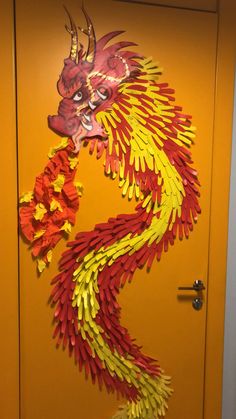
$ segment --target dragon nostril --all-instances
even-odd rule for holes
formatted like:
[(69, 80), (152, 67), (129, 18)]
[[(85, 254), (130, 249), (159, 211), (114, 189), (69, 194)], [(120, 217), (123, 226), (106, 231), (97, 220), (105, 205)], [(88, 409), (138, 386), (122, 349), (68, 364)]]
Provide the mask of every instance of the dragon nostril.
[(70, 131), (73, 127), (74, 129), (75, 123), (73, 120), (69, 120), (66, 125), (67, 125), (67, 127)]

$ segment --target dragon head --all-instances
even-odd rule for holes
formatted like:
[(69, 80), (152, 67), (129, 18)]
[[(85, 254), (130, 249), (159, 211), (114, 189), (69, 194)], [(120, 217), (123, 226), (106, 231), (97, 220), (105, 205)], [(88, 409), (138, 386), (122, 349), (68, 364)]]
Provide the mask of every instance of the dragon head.
[(104, 128), (96, 119), (96, 113), (107, 110), (116, 100), (119, 93), (119, 88), (122, 83), (133, 80), (138, 72), (138, 63), (135, 59), (139, 57), (138, 54), (130, 51), (120, 51), (126, 46), (137, 45), (132, 42), (118, 42), (107, 47), (108, 42), (124, 31), (116, 31), (107, 34), (97, 41), (93, 25), (90, 18), (84, 9), (82, 9), (86, 19), (87, 25), (87, 29), (79, 28), (88, 38), (88, 46), (86, 52), (83, 46), (79, 41), (77, 28), (72, 18), (67, 10), (66, 11), (69, 17), (70, 25), (65, 27), (71, 36), (71, 45), (69, 57), (64, 60), (64, 66), (57, 84), (58, 91), (62, 98), (58, 110), (58, 114), (53, 116), (48, 116), (48, 125), (53, 131), (62, 136), (67, 136), (73, 139), (76, 153), (80, 148), (82, 140), (96, 139), (103, 142), (107, 137), (107, 133)]
[[(128, 41), (110, 42), (124, 31), (116, 31), (108, 33), (96, 41), (95, 31), (91, 19), (83, 8), (87, 24), (87, 29), (78, 28), (88, 37), (88, 46), (86, 50), (79, 41), (77, 27), (67, 10), (70, 24), (66, 28), (71, 37), (71, 45), (69, 57), (65, 59), (64, 66), (57, 85), (59, 94), (62, 96), (57, 115), (48, 117), (49, 127), (61, 136), (70, 138), (74, 147), (73, 152), (77, 154), (83, 144), (91, 143), (88, 151), (92, 154), (96, 147), (98, 159), (105, 153), (104, 172), (114, 179), (118, 174), (123, 196), (128, 195), (130, 200), (134, 195), (137, 200), (142, 199), (142, 193), (146, 197), (155, 185), (156, 191), (156, 202), (155, 213), (159, 211), (162, 200), (165, 201), (165, 194), (171, 197), (169, 178), (170, 174), (176, 179), (174, 189), (178, 185), (177, 192), (180, 203), (184, 194), (183, 181), (187, 184), (185, 171), (187, 162), (191, 161), (191, 154), (188, 149), (192, 142), (194, 134), (190, 116), (182, 113), (182, 108), (175, 104), (174, 91), (167, 83), (156, 83), (162, 72), (161, 66), (153, 61), (152, 57), (145, 57), (126, 48), (137, 44)], [(170, 165), (169, 173), (165, 168)], [(152, 201), (148, 201), (151, 209)], [(192, 175), (197, 176), (193, 170)]]

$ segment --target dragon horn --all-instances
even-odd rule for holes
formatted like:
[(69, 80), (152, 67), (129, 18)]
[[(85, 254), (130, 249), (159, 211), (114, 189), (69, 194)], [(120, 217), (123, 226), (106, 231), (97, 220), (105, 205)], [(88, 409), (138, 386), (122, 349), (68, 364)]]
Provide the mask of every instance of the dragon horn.
[(94, 62), (96, 45), (96, 41), (95, 32), (92, 22), (83, 5), (82, 6), (82, 10), (86, 19), (87, 25), (87, 29), (82, 29), (84, 28), (79, 27), (80, 30), (88, 36), (88, 48), (85, 57), (85, 61), (92, 63)]
[(78, 34), (76, 26), (67, 8), (64, 5), (64, 8), (69, 18), (70, 24), (70, 28), (66, 23), (65, 27), (67, 31), (71, 36), (71, 41), (70, 58), (74, 61), (76, 62), (78, 53)]

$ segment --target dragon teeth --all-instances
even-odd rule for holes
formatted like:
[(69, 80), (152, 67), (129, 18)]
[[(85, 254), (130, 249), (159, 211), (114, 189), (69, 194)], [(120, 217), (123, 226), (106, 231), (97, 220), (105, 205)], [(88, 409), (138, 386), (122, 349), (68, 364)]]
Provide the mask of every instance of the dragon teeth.
[(96, 105), (94, 105), (90, 100), (88, 103), (90, 107), (92, 110), (96, 109)]
[(85, 123), (86, 122), (81, 121), (81, 122), (83, 126), (86, 130), (91, 131), (93, 128), (93, 126)]
[(91, 119), (90, 115), (87, 115), (85, 114), (83, 115), (85, 119), (89, 122), (91, 121)]
[(98, 90), (97, 91), (97, 95), (103, 100), (107, 99), (107, 96), (103, 94)]

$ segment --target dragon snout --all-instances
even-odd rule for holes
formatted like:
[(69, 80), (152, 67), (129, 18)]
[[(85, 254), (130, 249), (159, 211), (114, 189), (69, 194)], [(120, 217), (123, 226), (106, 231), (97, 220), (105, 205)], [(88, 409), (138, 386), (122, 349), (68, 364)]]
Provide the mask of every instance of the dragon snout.
[(107, 138), (107, 134), (104, 130), (102, 126), (97, 122), (93, 113), (88, 112), (80, 113), (80, 116), (74, 116), (70, 118), (66, 118), (64, 115), (60, 115), (48, 116), (48, 124), (49, 128), (53, 130), (53, 131), (61, 136), (65, 136), (74, 137), (79, 135), (81, 140), (84, 138), (88, 139), (93, 137)]
[(62, 136), (71, 136), (77, 132), (78, 128), (78, 121), (76, 117), (71, 118), (67, 119), (60, 115), (55, 115), (53, 116), (48, 116), (48, 125), (50, 129), (51, 129), (58, 134)]

